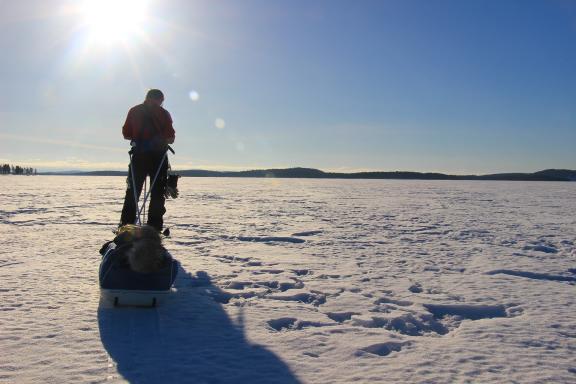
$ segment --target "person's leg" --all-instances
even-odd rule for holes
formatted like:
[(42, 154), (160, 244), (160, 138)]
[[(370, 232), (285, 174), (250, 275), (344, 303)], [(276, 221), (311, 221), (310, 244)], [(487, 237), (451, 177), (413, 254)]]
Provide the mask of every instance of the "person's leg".
[[(147, 224), (154, 227), (159, 231), (161, 231), (163, 227), (163, 216), (166, 212), (165, 205), (165, 193), (168, 163), (167, 157), (162, 164), (155, 183), (151, 191), (151, 195), (148, 216), (148, 220)], [(152, 166), (150, 169), (150, 175), (152, 181), (161, 163), (165, 153), (156, 153), (153, 157)]]
[[(132, 180), (132, 173), (129, 165), (127, 183), (127, 187), (120, 221), (120, 225), (134, 224), (136, 220), (136, 203)], [(132, 165), (135, 182), (136, 192), (136, 198), (139, 198), (142, 190), (144, 181), (146, 176), (145, 159), (140, 153), (134, 153), (132, 159)]]

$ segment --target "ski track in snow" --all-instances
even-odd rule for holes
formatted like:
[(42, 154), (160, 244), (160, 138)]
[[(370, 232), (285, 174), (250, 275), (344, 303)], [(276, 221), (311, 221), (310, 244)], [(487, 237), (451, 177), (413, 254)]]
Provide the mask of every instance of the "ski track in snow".
[(125, 182), (121, 177), (3, 176), (0, 188), (0, 230), (3, 248), (0, 257), (0, 382), (29, 383), (62, 382), (89, 383), (108, 382), (251, 383), (309, 383), (392, 382), (429, 383), (576, 382), (575, 286), (576, 282), (576, 183), (562, 183), (342, 180), (183, 178), (180, 182), (181, 198), (168, 201), (166, 220), (174, 235), (164, 243), (182, 265), (173, 295), (158, 309), (113, 308), (101, 301), (97, 283), (100, 245), (111, 238), (120, 213)]

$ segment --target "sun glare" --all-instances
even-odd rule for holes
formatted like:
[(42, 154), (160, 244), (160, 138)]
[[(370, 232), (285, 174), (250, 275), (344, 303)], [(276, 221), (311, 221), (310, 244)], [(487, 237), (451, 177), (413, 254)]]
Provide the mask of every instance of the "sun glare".
[(81, 12), (91, 40), (101, 43), (108, 44), (127, 41), (141, 33), (147, 18), (147, 2), (143, 0), (87, 0), (82, 3)]

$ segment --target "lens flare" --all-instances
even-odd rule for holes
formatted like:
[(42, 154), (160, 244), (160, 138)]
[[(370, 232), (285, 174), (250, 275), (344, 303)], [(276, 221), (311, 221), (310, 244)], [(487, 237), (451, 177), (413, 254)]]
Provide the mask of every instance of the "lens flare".
[(214, 124), (217, 129), (224, 129), (226, 125), (225, 121), (221, 118), (217, 118)]
[(190, 91), (189, 94), (189, 98), (193, 101), (198, 101), (200, 97), (199, 93), (195, 91)]

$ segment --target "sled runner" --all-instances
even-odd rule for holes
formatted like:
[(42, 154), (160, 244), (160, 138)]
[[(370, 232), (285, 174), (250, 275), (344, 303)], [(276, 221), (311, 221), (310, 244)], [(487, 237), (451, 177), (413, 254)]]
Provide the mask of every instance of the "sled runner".
[(116, 307), (121, 306), (148, 307), (155, 307), (161, 304), (170, 293), (170, 290), (160, 291), (130, 290), (106, 289), (101, 289), (101, 295), (104, 300), (111, 303)]

